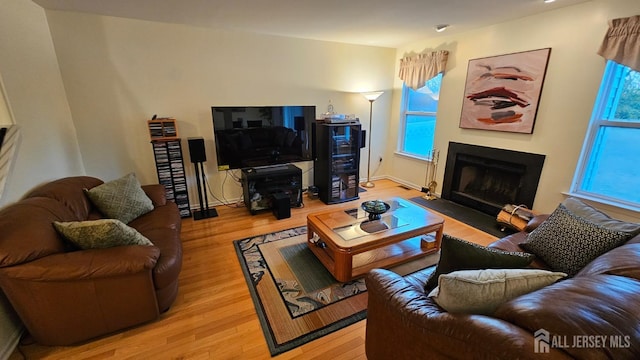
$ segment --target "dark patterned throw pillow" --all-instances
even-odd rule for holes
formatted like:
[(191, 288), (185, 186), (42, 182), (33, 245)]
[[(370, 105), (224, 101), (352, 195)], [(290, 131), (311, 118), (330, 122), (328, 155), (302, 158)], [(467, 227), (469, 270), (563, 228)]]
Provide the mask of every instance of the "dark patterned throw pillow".
[(611, 229), (595, 223), (573, 213), (561, 203), (547, 219), (528, 235), (526, 242), (519, 245), (524, 249), (534, 254), (543, 260), (555, 271), (565, 272), (570, 276), (574, 275), (590, 262), (602, 254), (624, 243), (632, 234), (627, 232)]
[(532, 262), (535, 256), (531, 254), (522, 252), (510, 252), (483, 246), (445, 234), (443, 236), (440, 254), (440, 259), (436, 268), (425, 285), (425, 291), (428, 292), (434, 289), (438, 284), (438, 279), (440, 275), (449, 273), (460, 270), (499, 269), (525, 268)]

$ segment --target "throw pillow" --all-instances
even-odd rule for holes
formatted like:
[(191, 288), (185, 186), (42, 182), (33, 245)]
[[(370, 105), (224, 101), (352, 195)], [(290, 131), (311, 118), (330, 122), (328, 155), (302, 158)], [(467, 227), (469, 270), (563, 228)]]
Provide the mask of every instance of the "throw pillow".
[(427, 292), (432, 290), (437, 286), (438, 278), (441, 274), (445, 274), (459, 270), (495, 269), (508, 268), (523, 268), (529, 265), (535, 257), (532, 254), (519, 252), (509, 252), (497, 249), (490, 248), (473, 243), (445, 234), (442, 240), (439, 262), (435, 270), (427, 281), (425, 288)]
[(121, 178), (108, 182), (90, 189), (85, 189), (85, 192), (91, 201), (106, 217), (120, 220), (125, 224), (136, 218), (153, 210), (153, 203), (145, 193), (134, 174), (130, 173)]
[(630, 237), (631, 233), (608, 228), (593, 222), (570, 211), (561, 203), (549, 217), (527, 236), (526, 242), (519, 245), (524, 249), (536, 255), (549, 265), (552, 270), (564, 272), (570, 276), (574, 275), (590, 262), (602, 254), (622, 244)]
[(133, 228), (116, 219), (101, 219), (99, 220), (72, 222), (54, 222), (53, 224), (56, 230), (66, 239), (82, 249), (96, 249), (127, 245), (153, 245), (153, 243)]
[(439, 306), (449, 312), (454, 313), (482, 314), (489, 315), (501, 304), (519, 296), (539, 289), (553, 283), (567, 275), (563, 273), (536, 269), (488, 269), (484, 270), (465, 270), (452, 272), (448, 274), (444, 274), (439, 277), (438, 286), (429, 294)]
[(627, 222), (615, 219), (576, 198), (569, 197), (561, 203), (571, 212), (591, 222), (611, 230), (626, 232), (634, 236), (640, 233), (640, 224)]

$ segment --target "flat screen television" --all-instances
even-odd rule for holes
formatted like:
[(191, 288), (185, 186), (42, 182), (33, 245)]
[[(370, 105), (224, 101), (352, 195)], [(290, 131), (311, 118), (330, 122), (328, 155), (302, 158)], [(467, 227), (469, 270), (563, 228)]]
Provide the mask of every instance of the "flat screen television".
[(313, 160), (311, 144), (311, 129), (316, 117), (316, 106), (246, 106), (242, 107), (220, 106), (212, 106), (212, 113), (217, 158), (218, 170), (223, 170), (266, 166)]

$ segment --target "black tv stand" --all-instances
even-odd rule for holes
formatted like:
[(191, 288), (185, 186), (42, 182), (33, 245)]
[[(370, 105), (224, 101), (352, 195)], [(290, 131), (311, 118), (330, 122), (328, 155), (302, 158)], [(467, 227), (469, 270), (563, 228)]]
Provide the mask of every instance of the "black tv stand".
[(279, 171), (286, 171), (290, 169), (288, 165), (274, 165), (272, 166), (265, 166), (246, 168), (246, 171), (249, 173), (263, 174), (267, 174)]
[(272, 203), (273, 195), (279, 193), (284, 193), (290, 198), (290, 207), (300, 207), (302, 204), (302, 173), (301, 169), (292, 164), (278, 165), (264, 167), (248, 168), (241, 169), (241, 180), (245, 205), (254, 216), (258, 211), (272, 209)]

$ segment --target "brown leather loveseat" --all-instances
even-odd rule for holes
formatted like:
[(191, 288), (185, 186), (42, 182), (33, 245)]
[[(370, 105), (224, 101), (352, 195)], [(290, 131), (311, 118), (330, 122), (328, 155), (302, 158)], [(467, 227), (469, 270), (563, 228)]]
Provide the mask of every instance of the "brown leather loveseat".
[[(369, 360), (385, 359), (640, 359), (640, 246), (640, 235), (636, 235), (621, 245), (595, 258), (573, 276), (503, 303), (493, 313), (486, 315), (462, 313), (450, 313), (441, 308), (425, 291), (425, 283), (435, 268), (429, 268), (403, 277), (386, 270), (373, 270), (367, 276), (368, 306), (366, 337), (366, 352)], [(511, 251), (523, 252), (521, 245), (527, 237), (549, 215), (542, 215), (531, 220), (525, 231), (507, 236), (493, 243), (490, 247)], [(544, 268), (545, 264), (536, 258), (534, 265)]]
[(171, 306), (177, 296), (179, 275), (182, 264), (182, 247), (180, 238), (181, 220), (176, 203), (166, 201), (164, 186), (159, 184), (141, 186), (153, 205), (151, 211), (134, 219), (127, 224), (152, 242), (152, 246), (132, 245), (84, 250), (71, 248), (53, 226), (53, 222), (74, 222), (104, 218), (83, 191), (103, 184), (102, 180), (84, 175), (60, 179), (37, 187), (24, 196), (21, 200), (0, 210), (0, 286), (29, 332), (38, 343), (45, 345), (69, 345), (156, 319)]

